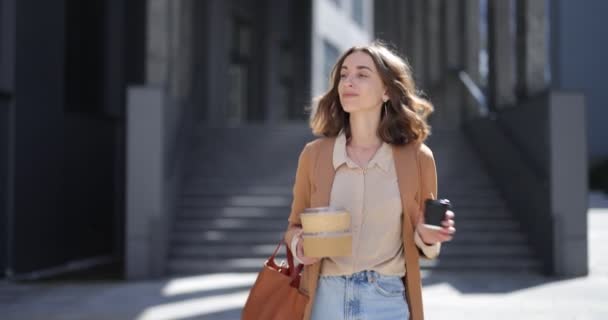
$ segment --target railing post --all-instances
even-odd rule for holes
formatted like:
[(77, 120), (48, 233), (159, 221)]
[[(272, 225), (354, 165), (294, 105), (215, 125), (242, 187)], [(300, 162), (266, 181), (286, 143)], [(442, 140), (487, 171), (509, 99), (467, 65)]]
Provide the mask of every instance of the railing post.
[(574, 93), (552, 92), (550, 96), (548, 115), (549, 119), (550, 167), (548, 171), (549, 175), (551, 210), (554, 222), (554, 237), (553, 241), (554, 259), (554, 271), (557, 276), (583, 276), (588, 274), (587, 225), (587, 197), (588, 189), (587, 178), (588, 166), (586, 138), (585, 103), (583, 94)]
[(156, 277), (162, 275), (165, 263), (166, 233), (165, 228), (167, 217), (166, 209), (167, 205), (165, 185), (165, 127), (164, 123), (165, 99), (164, 89), (157, 87), (130, 87), (128, 91), (127, 114), (126, 186), (125, 275), (128, 280)]

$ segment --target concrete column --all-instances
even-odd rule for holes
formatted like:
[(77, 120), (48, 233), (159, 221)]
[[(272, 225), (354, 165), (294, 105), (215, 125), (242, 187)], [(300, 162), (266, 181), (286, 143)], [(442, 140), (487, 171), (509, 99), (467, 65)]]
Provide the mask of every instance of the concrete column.
[(411, 55), (413, 43), (413, 34), (412, 29), (413, 23), (413, 16), (412, 12), (413, 8), (413, 0), (405, 0), (399, 2), (400, 20), (401, 22), (400, 27), (403, 31), (401, 39), (400, 47), (399, 47), (405, 58), (411, 63)]
[(463, 1), (455, 0), (444, 2), (441, 12), (442, 30), (442, 36), (443, 48), (440, 53), (441, 61), (440, 65), (444, 73), (448, 75), (443, 77), (443, 88), (441, 105), (435, 105), (438, 115), (439, 125), (443, 128), (460, 128), (462, 109), (465, 102), (463, 98), (463, 88), (457, 76), (456, 71), (462, 69), (464, 65), (463, 56), (464, 36), (463, 5)]
[(388, 20), (385, 24), (388, 23), (387, 27), (390, 32), (389, 40), (397, 49), (402, 50), (404, 43), (403, 44), (404, 35), (407, 31), (407, 21), (402, 18), (405, 13), (403, 10), (403, 4), (399, 1), (391, 0), (388, 4), (384, 18)]
[(207, 54), (208, 50), (206, 39), (208, 35), (206, 27), (206, 23), (207, 15), (206, 10), (207, 2), (193, 1), (193, 15), (192, 32), (193, 42), (192, 65), (191, 65), (193, 76), (192, 91), (192, 102), (194, 106), (194, 115), (193, 120), (198, 121), (206, 118), (206, 109), (208, 108), (206, 98), (208, 94), (208, 88), (205, 80), (207, 76), (206, 69)]
[(411, 36), (411, 21), (405, 17), (408, 15), (411, 8), (412, 0), (403, 0), (401, 1), (396, 1), (396, 11), (398, 16), (396, 22), (398, 23), (399, 35), (396, 43), (401, 53), (407, 58), (407, 52), (409, 49), (409, 44)]
[(387, 41), (391, 44), (394, 44), (401, 54), (408, 58), (412, 55), (412, 45), (411, 40), (412, 34), (412, 19), (414, 15), (411, 12), (413, 0), (376, 0), (374, 3), (374, 35), (378, 38)]
[(374, 33), (377, 38), (396, 44), (396, 34), (398, 34), (401, 29), (397, 26), (398, 20), (395, 20), (396, 13), (395, 10), (395, 0), (375, 0), (374, 3)]
[(227, 28), (228, 10), (229, 2), (221, 0), (208, 0), (206, 9), (207, 14), (206, 16), (208, 33), (206, 38), (207, 42), (206, 65), (206, 76), (205, 83), (207, 84), (208, 92), (206, 104), (207, 106), (207, 122), (217, 124), (226, 122), (226, 116), (228, 84), (228, 75), (229, 63), (228, 56), (230, 42), (229, 35)]
[(514, 61), (513, 38), (511, 32), (511, 1), (497, 0), (488, 0), (488, 6), (489, 28), (488, 32), (489, 56), (489, 97), (491, 108), (495, 110), (515, 104), (514, 83)]
[(387, 4), (390, 0), (374, 0), (374, 35), (376, 38), (385, 39), (386, 36), (385, 33), (387, 29), (387, 25), (385, 22), (384, 15), (386, 14), (385, 11)]
[(192, 34), (193, 12), (193, 5), (191, 0), (183, 0), (181, 1), (168, 1), (169, 9), (169, 23), (168, 27), (169, 31), (169, 57), (170, 61), (169, 78), (169, 92), (171, 97), (179, 101), (185, 101), (190, 97), (193, 65), (192, 61), (193, 41)]
[(169, 18), (168, 20), (169, 3), (165, 0), (149, 0), (147, 7), (147, 28), (146, 73), (146, 83), (154, 85), (165, 85), (167, 81), (169, 72), (169, 46), (170, 30), (168, 26)]
[(525, 97), (534, 95), (546, 89), (545, 72), (547, 67), (547, 43), (546, 30), (547, 22), (546, 1), (537, 1), (517, 0), (517, 72), (516, 87), (518, 96)]
[(479, 0), (464, 0), (463, 7), (463, 45), (463, 66), (465, 71), (478, 86), (480, 82), (479, 60), (480, 44), (480, 33), (479, 16), (480, 9), (479, 4)]
[(293, 70), (298, 72), (297, 76), (293, 77), (294, 98), (293, 103), (289, 108), (289, 120), (302, 120), (308, 117), (303, 111), (303, 106), (310, 104), (312, 87), (311, 85), (312, 69), (310, 65), (312, 61), (312, 52), (311, 48), (313, 44), (312, 39), (312, 1), (294, 1), (290, 4), (293, 11), (298, 13), (290, 15), (291, 27), (291, 31), (293, 35), (298, 35), (298, 38), (294, 38), (291, 43), (293, 63)]
[(283, 30), (288, 27), (288, 21), (284, 19), (287, 15), (287, 1), (269, 0), (268, 5), (265, 10), (265, 15), (272, 18), (266, 20), (264, 24), (265, 29), (263, 46), (264, 50), (264, 81), (265, 93), (263, 96), (264, 104), (263, 108), (266, 108), (266, 115), (265, 122), (269, 124), (272, 123), (277, 123), (286, 117), (288, 105), (281, 99), (279, 89), (280, 83), (280, 72), (282, 67), (279, 62), (282, 60), (280, 49), (281, 33), (279, 30)]
[(425, 44), (428, 39), (426, 36), (424, 25), (425, 17), (425, 12), (424, 8), (425, 0), (413, 0), (411, 22), (412, 34), (412, 46), (410, 51), (411, 57), (411, 62), (416, 82), (418, 87), (424, 87), (427, 77), (425, 67), (426, 53)]
[(444, 66), (449, 70), (462, 68), (464, 66), (463, 59), (463, 51), (465, 36), (464, 32), (463, 7), (465, 1), (458, 0), (454, 1), (445, 1), (443, 11), (443, 19), (444, 47), (446, 49), (441, 51), (444, 56)]
[(442, 41), (441, 32), (441, 24), (440, 20), (441, 16), (441, 4), (440, 0), (427, 0), (426, 3), (425, 14), (423, 18), (427, 29), (425, 41), (427, 48), (426, 72), (428, 73), (428, 85), (435, 86), (441, 79), (441, 66), (441, 39)]
[[(480, 55), (480, 5), (479, 0), (462, 0), (463, 35), (462, 42), (462, 57), (463, 69), (475, 84), (480, 85), (480, 79), (479, 63)], [(469, 118), (477, 113), (472, 111), (477, 107), (477, 102), (468, 92), (464, 91), (463, 94), (464, 105), (461, 111), (462, 118)]]
[(146, 73), (146, 84), (165, 87), (171, 98), (180, 101), (185, 101), (192, 98), (193, 75), (196, 68), (195, 63), (194, 22), (195, 8), (193, 0), (176, 1), (164, 0), (149, 0), (147, 8), (147, 24)]
[(411, 32), (411, 20), (406, 17), (410, 14), (409, 12), (412, 0), (406, 0), (402, 1), (396, 0), (382, 0), (380, 1), (375, 1), (374, 4), (375, 25), (374, 32), (377, 37), (394, 45), (402, 54), (406, 55), (410, 54), (410, 46), (408, 42)]

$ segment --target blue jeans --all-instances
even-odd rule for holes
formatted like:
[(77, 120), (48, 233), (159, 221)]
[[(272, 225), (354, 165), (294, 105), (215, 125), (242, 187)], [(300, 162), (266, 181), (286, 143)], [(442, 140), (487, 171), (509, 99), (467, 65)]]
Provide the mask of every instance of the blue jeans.
[(381, 275), (374, 271), (363, 271), (347, 276), (320, 276), (313, 305), (311, 320), (400, 320), (409, 318), (409, 311), (405, 296), (405, 288), (400, 276), (387, 276)]

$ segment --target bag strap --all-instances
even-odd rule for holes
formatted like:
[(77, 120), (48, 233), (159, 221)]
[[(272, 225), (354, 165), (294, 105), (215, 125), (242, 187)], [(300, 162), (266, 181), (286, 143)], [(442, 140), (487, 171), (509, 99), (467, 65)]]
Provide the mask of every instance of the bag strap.
[(304, 265), (301, 264), (296, 267), (294, 263), (294, 259), (293, 254), (290, 249), (284, 241), (280, 241), (272, 254), (269, 259), (274, 261), (275, 257), (279, 250), (282, 245), (285, 245), (287, 259), (288, 267), (288, 273), (291, 280), (290, 283), (292, 285), (299, 281), (299, 276), (303, 269)]
[(304, 265), (300, 264), (296, 267), (295, 268), (293, 254), (288, 246), (286, 244), (287, 259), (289, 268), (290, 276), (290, 280), (291, 278), (290, 284), (294, 285), (295, 282), (299, 283), (299, 277), (301, 272), (302, 272)]

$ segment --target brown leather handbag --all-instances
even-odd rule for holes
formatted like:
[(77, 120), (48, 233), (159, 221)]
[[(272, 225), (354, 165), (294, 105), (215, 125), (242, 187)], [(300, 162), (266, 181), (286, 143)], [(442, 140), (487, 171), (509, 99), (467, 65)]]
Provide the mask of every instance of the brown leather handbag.
[(275, 257), (283, 242), (280, 242), (273, 253), (264, 264), (263, 268), (260, 272), (250, 292), (247, 300), (242, 312), (241, 320), (269, 320), (302, 319), (308, 301), (308, 297), (299, 291), (299, 284), (303, 265), (294, 266), (293, 255), (286, 244), (285, 246), (287, 255), (287, 265), (283, 264), (279, 265), (275, 264)]

